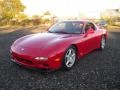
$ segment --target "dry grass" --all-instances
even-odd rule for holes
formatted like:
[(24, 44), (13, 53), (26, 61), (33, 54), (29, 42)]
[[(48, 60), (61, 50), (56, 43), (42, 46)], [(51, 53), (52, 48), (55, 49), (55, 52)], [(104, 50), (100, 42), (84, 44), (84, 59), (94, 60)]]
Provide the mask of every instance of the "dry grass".
[(42, 26), (24, 26), (26, 27), (22, 26), (8, 26), (0, 27), (0, 34), (5, 34), (9, 33), (20, 30), (24, 30), (28, 31), (32, 33), (37, 33), (41, 32), (46, 31), (49, 26), (44, 26), (46, 25)]
[(120, 29), (120, 26), (108, 26), (109, 29), (114, 29), (112, 28), (116, 29)]

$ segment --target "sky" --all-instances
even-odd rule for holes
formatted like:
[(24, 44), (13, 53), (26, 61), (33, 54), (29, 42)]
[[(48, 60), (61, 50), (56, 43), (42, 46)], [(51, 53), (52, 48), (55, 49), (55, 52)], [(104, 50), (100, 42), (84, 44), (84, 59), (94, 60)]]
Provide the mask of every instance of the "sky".
[(99, 18), (100, 16), (100, 12), (106, 9), (109, 9), (120, 8), (120, 0), (21, 0), (22, 2), (26, 7), (25, 12), (24, 10), (25, 14), (26, 14), (30, 16), (35, 15), (40, 15), (44, 13), (45, 11), (49, 11), (53, 14), (59, 17), (76, 17), (81, 16), (92, 17)]

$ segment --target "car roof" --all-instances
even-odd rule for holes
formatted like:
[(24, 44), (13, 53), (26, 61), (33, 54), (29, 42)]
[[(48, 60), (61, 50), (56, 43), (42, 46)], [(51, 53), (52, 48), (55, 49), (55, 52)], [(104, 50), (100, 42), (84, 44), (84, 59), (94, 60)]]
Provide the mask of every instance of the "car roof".
[(63, 20), (59, 22), (65, 22), (63, 21), (68, 22), (84, 22), (82, 23), (92, 22), (89, 20)]

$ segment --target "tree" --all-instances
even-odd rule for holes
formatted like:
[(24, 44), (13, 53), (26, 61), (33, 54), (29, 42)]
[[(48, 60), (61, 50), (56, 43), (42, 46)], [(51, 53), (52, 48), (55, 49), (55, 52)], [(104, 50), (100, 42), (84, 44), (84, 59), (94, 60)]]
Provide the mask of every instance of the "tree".
[(27, 15), (23, 14), (25, 13), (19, 13), (21, 14), (17, 15), (15, 19), (19, 20), (20, 21), (27, 19), (28, 19)]
[(47, 11), (42, 15), (50, 15), (52, 14), (48, 11)]
[(42, 18), (38, 15), (33, 15), (32, 18), (33, 25), (38, 25), (42, 22)]
[(32, 19), (39, 19), (41, 17), (38, 15), (34, 15), (33, 14)]
[(20, 13), (24, 11), (25, 7), (21, 2), (20, 0), (1, 0), (0, 3), (0, 14), (2, 19), (9, 20), (14, 18), (20, 14)]

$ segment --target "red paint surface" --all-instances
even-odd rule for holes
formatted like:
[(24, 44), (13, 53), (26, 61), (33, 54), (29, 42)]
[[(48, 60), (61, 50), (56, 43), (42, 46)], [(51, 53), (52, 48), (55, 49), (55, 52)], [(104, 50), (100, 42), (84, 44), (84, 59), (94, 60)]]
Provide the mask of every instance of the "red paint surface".
[[(91, 32), (86, 35), (86, 33), (84, 34), (67, 34), (49, 33), (43, 33), (28, 35), (21, 38), (15, 41), (11, 47), (11, 55), (12, 59), (14, 59), (16, 63), (18, 63), (24, 66), (32, 68), (49, 69), (57, 69), (61, 67), (62, 57), (63, 59), (66, 49), (71, 45), (75, 45), (77, 48), (77, 53), (79, 58), (91, 51), (100, 47), (100, 44), (102, 35), (108, 36), (106, 30), (96, 28), (98, 29), (93, 32)], [(48, 57), (48, 60), (45, 61), (35, 60), (35, 57)], [(58, 61), (56, 61), (56, 59), (61, 59)], [(25, 50), (22, 50), (23, 49)]]

